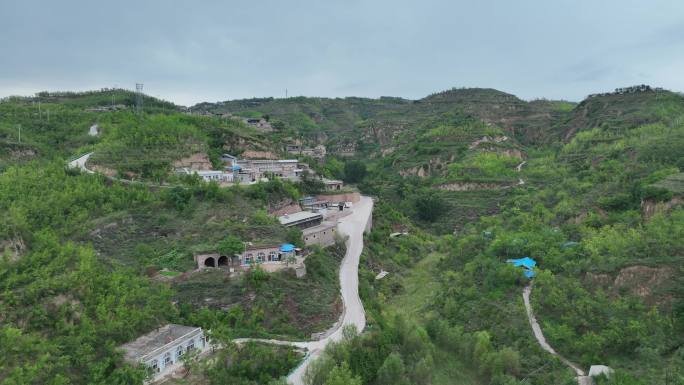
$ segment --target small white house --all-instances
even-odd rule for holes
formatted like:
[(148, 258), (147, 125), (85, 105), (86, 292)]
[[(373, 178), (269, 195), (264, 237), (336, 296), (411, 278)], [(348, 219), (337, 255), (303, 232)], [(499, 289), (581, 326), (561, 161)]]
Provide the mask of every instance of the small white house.
[(614, 371), (610, 367), (603, 365), (592, 365), (590, 368), (588, 375), (591, 377), (597, 377), (602, 375), (608, 377), (612, 375)]
[(139, 337), (135, 340), (125, 344), (120, 347), (124, 352), (124, 359), (134, 365), (141, 364), (149, 368), (153, 374), (151, 380), (155, 381), (183, 367), (182, 357), (195, 350), (201, 354), (211, 348), (201, 328), (174, 324), (168, 324)]

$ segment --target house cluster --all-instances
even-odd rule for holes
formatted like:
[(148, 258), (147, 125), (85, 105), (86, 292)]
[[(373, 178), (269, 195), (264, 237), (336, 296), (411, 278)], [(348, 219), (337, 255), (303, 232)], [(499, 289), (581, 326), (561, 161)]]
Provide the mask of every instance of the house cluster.
[[(337, 229), (337, 217), (339, 213), (351, 208), (351, 202), (334, 202), (317, 199), (313, 197), (307, 197), (300, 200), (300, 206), (303, 210), (279, 216), (278, 220), (284, 227), (295, 227), (302, 230), (304, 244), (308, 246), (317, 245), (324, 247), (333, 245), (336, 241)], [(233, 270), (245, 270), (256, 264), (276, 265), (281, 264), (288, 265), (292, 264), (297, 265), (303, 261), (301, 250), (290, 244), (273, 245), (275, 244), (255, 245), (246, 243), (244, 249), (241, 253), (233, 255), (224, 255), (215, 252), (213, 253), (195, 254), (194, 259), (197, 264), (198, 269), (213, 268), (226, 268)]]
[(181, 162), (177, 162), (175, 172), (180, 175), (189, 175), (196, 174), (204, 180), (208, 182), (213, 181), (219, 183), (254, 183), (266, 179), (274, 177), (292, 181), (298, 181), (305, 171), (311, 172), (308, 165), (300, 162), (296, 159), (240, 159), (229, 154), (224, 154), (221, 158), (223, 165), (223, 170), (213, 170), (211, 164), (206, 157), (201, 161), (194, 162), (192, 157), (187, 158)]
[(198, 327), (187, 326), (172, 324), (167, 324), (119, 347), (124, 351), (124, 359), (134, 365), (144, 365), (151, 373), (150, 381), (156, 381), (183, 368), (183, 356), (192, 353), (202, 354), (210, 350), (210, 345), (202, 329)]
[(592, 98), (602, 96), (619, 95), (636, 93), (645, 92), (662, 92), (664, 88), (658, 87), (653, 88), (648, 85), (642, 84), (628, 87), (616, 88), (614, 92), (590, 94), (587, 98)]
[(327, 152), (326, 147), (321, 144), (311, 147), (302, 145), (300, 141), (296, 141), (292, 143), (286, 144), (285, 151), (290, 154), (302, 156), (308, 156), (314, 159), (319, 160), (324, 160), (326, 156)]

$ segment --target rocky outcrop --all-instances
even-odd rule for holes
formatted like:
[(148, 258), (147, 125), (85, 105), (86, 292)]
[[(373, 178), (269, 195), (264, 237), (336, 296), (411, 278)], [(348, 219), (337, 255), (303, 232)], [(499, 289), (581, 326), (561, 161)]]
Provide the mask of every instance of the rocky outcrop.
[(642, 299), (646, 304), (663, 306), (668, 307), (671, 300), (671, 296), (667, 294), (666, 286), (669, 284), (674, 276), (674, 269), (670, 267), (652, 267), (641, 265), (635, 265), (620, 269), (617, 273), (613, 275), (605, 273), (594, 273), (588, 272), (585, 277), (585, 282), (592, 287), (600, 288), (613, 296), (618, 296), (624, 293), (629, 293)]
[(268, 159), (275, 160), (280, 158), (277, 155), (270, 151), (247, 150), (242, 153), (241, 156), (244, 159), (249, 159), (253, 160), (258, 159)]
[(681, 197), (675, 197), (670, 200), (665, 202), (658, 202), (651, 200), (643, 200), (641, 203), (642, 217), (646, 220), (650, 219), (658, 212), (667, 212), (684, 201)]
[(430, 174), (429, 167), (430, 166), (424, 165), (420, 165), (422, 166), (417, 166), (409, 168), (402, 170), (399, 171), (399, 174), (404, 177), (407, 176), (413, 176), (424, 177)]
[(90, 166), (89, 164), (89, 168), (93, 171), (104, 175), (108, 177), (113, 177), (117, 174), (116, 170), (99, 165), (94, 165)]
[(473, 149), (484, 143), (501, 143), (507, 141), (509, 138), (506, 136), (498, 136), (494, 137), (488, 136), (483, 136), (483, 137), (474, 141), (469, 145), (469, 149)]
[(207, 153), (196, 153), (189, 156), (176, 161), (172, 164), (174, 168), (188, 168), (192, 170), (203, 171), (212, 170), (212, 164), (208, 157)]

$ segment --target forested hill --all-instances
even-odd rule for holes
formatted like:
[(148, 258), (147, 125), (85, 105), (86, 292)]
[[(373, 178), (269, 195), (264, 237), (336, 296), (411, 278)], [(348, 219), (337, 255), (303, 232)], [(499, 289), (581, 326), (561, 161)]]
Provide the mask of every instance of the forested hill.
[(195, 112), (229, 113), (247, 117), (267, 117), (284, 137), (298, 135), (310, 143), (328, 143), (333, 152), (349, 152), (363, 154), (374, 154), (392, 147), (393, 138), (403, 133), (412, 131), (425, 124), (426, 120), (437, 120), (441, 115), (467, 114), (499, 127), (518, 140), (525, 143), (545, 142), (552, 139), (548, 127), (564, 119), (575, 103), (560, 101), (536, 100), (528, 103), (516, 97), (496, 90), (475, 88), (471, 89), (456, 89), (434, 94), (419, 100), (409, 100), (391, 97), (382, 97), (378, 99), (356, 98), (338, 98), (334, 99), (297, 97), (282, 99), (271, 98), (236, 100), (217, 103), (202, 103), (189, 108)]
[[(496, 107), (522, 105), (513, 96), (489, 90), (456, 90), (432, 95), (417, 104), (459, 106), (446, 113), (421, 116), (421, 123), (393, 138), (374, 159), (365, 161), (369, 169), (362, 185), (363, 191), (378, 197), (378, 210), (365, 259), (366, 271), (362, 285), (370, 321), (383, 325), (382, 330), (358, 336), (327, 356), (322, 368), (349, 367), (349, 376), (365, 384), (577, 384), (574, 372), (541, 348), (532, 335), (521, 295), (529, 280), (505, 261), (512, 258), (531, 257), (538, 263), (531, 296), (532, 307), (550, 346), (586, 372), (591, 365), (607, 365), (616, 371), (610, 380), (598, 379), (600, 385), (684, 384), (684, 187), (684, 97), (672, 92), (647, 88), (643, 91), (596, 94), (576, 105), (556, 102), (530, 102), (553, 106), (554, 112), (538, 119), (511, 119)], [(378, 271), (390, 272), (383, 280), (374, 279)], [(537, 140), (527, 134), (541, 133)]]
[(0, 101), (0, 169), (14, 163), (42, 159), (67, 158), (90, 151), (96, 151), (90, 162), (108, 174), (129, 178), (161, 181), (167, 179), (173, 162), (198, 153), (218, 166), (220, 155), (227, 152), (239, 155), (246, 150), (269, 151), (277, 152), (280, 148), (263, 135), (241, 121), (188, 114), (179, 106), (143, 94), (141, 114), (137, 110), (137, 97), (134, 92), (118, 89), (106, 89), (92, 92), (41, 92), (32, 97), (9, 97)]
[[(285, 144), (326, 145), (325, 158), (298, 156), (320, 175), (341, 180), (375, 199), (372, 232), (365, 237), (358, 287), (366, 310), (367, 328), (361, 334), (346, 329), (344, 340), (326, 351), (307, 377), (307, 385), (452, 385), (568, 385), (577, 383), (575, 371), (540, 347), (532, 332), (521, 293), (531, 280), (506, 260), (529, 256), (537, 261), (530, 304), (551, 347), (586, 372), (591, 365), (609, 365), (615, 372), (610, 379), (596, 379), (598, 385), (684, 385), (684, 96), (667, 91), (642, 87), (590, 96), (579, 103), (543, 100), (527, 101), (493, 89), (452, 89), (415, 100), (396, 98), (269, 98), (198, 104), (188, 109), (145, 96), (142, 111), (136, 112), (134, 92), (115, 90), (5, 98), (0, 106), (0, 384), (141, 384), (147, 372), (125, 363), (116, 347), (168, 322), (204, 327), (223, 347), (212, 359), (192, 364), (189, 376), (173, 384), (283, 384), (283, 378), (302, 358), (294, 349), (257, 344), (233, 345), (234, 336), (305, 340), (333, 325), (343, 311), (337, 279), (343, 245), (309, 251), (306, 279), (298, 279), (292, 271), (268, 274), (258, 269), (234, 278), (219, 270), (194, 274), (193, 254), (286, 242), (302, 246), (301, 231), (283, 227), (270, 213), (322, 188), (311, 182), (272, 181), (226, 187), (171, 175), (176, 161), (197, 154), (214, 165), (223, 151), (239, 154), (249, 150), (286, 157)], [(91, 174), (64, 167), (67, 159), (94, 151), (88, 165), (99, 173)], [(264, 118), (274, 130), (259, 130), (240, 118)]]

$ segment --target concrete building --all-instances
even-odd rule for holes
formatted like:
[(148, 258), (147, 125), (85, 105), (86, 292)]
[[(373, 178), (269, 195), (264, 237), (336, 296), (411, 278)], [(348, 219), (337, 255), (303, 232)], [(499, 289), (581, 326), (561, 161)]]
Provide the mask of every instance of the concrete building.
[(337, 224), (334, 222), (329, 222), (325, 221), (320, 225), (304, 229), (303, 232), (303, 236), (306, 246), (314, 245), (318, 245), (323, 247), (332, 246), (335, 242), (335, 237), (337, 233)]
[(306, 211), (302, 211), (300, 212), (281, 216), (278, 218), (281, 224), (287, 227), (298, 227), (304, 229), (320, 225), (323, 219), (323, 215), (319, 213), (315, 213)]
[[(296, 159), (275, 160), (259, 159), (261, 160), (250, 160), (242, 159), (237, 161), (236, 166), (240, 167), (239, 174), (246, 176), (249, 181), (254, 182), (259, 180), (264, 177), (268, 178), (269, 176), (296, 181), (298, 181), (302, 174), (304, 169), (300, 167)], [(246, 177), (240, 176), (241, 181)]]
[(241, 265), (241, 256), (239, 255), (229, 256), (225, 255), (221, 255), (217, 253), (209, 253), (205, 254), (200, 254), (194, 255), (194, 259), (197, 264), (199, 269), (207, 268), (222, 267), (237, 267)]
[(222, 162), (229, 166), (236, 166), (237, 164), (238, 158), (232, 155), (228, 154), (223, 154), (221, 157)]
[(204, 181), (209, 182), (213, 181), (219, 183), (232, 183), (234, 180), (234, 172), (225, 170), (224, 171), (218, 170), (196, 170), (185, 168), (181, 168), (176, 170), (177, 173), (181, 175), (190, 175), (195, 174), (202, 178)]
[(238, 268), (243, 269), (251, 265), (258, 264), (281, 263), (296, 255), (296, 250), (294, 246), (289, 244), (284, 244), (280, 245), (247, 246), (241, 254), (232, 256), (221, 255), (217, 253), (198, 254), (193, 257), (199, 269), (212, 268)]
[(168, 324), (121, 346), (125, 360), (134, 365), (141, 364), (149, 368), (152, 373), (152, 381), (158, 380), (166, 375), (170, 374), (183, 367), (182, 356), (194, 350), (200, 353), (207, 351), (210, 347), (202, 329), (198, 327)]
[(241, 262), (244, 266), (269, 262), (278, 262), (282, 261), (284, 257), (280, 251), (280, 246), (276, 245), (269, 245), (265, 246), (253, 246), (247, 247), (241, 256)]
[(342, 190), (343, 186), (344, 186), (343, 181), (337, 180), (332, 180), (324, 178), (323, 177), (323, 182), (327, 191), (337, 191)]

